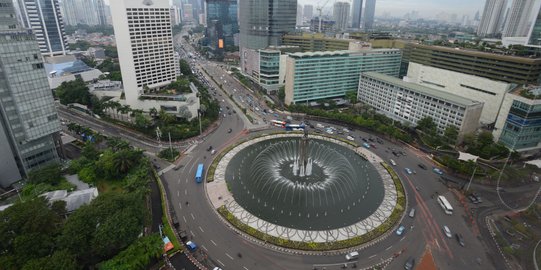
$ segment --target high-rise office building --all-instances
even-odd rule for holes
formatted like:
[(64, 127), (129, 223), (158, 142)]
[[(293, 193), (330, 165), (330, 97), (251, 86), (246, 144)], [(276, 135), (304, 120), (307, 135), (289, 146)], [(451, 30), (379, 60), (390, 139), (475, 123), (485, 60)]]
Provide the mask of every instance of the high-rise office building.
[(527, 38), (526, 46), (541, 47), (541, 1), (537, 1), (534, 5), (532, 9), (532, 25), (529, 30)]
[(41, 53), (45, 56), (61, 55), (65, 55), (68, 50), (68, 46), (67, 39), (64, 28), (64, 24), (62, 15), (60, 11), (59, 0), (18, 0), (22, 23), (25, 28), (31, 28), (37, 39)]
[(351, 27), (357, 29), (361, 27), (361, 18), (362, 10), (363, 0), (353, 0), (352, 13), (352, 18)]
[(182, 19), (183, 21), (192, 22), (194, 19), (193, 11), (193, 7), (192, 4), (183, 4), (182, 13)]
[(149, 0), (143, 1), (115, 0), (110, 2), (113, 16), (113, 23), (117, 47), (122, 49), (118, 51), (119, 60), (121, 67), (126, 103), (136, 110), (142, 108), (141, 96), (148, 94), (153, 89), (165, 86), (176, 80), (177, 75), (174, 53), (169, 0)]
[(483, 77), (495, 80), (519, 84), (538, 84), (541, 76), (541, 59), (537, 58), (522, 57), (505, 55), (470, 50), (466, 50), (447, 47), (407, 43), (403, 51), (401, 75), (405, 75), (409, 61), (425, 65)]
[(533, 18), (532, 17), (532, 12), (534, 5), (535, 0), (513, 0), (511, 8), (507, 16), (507, 20), (504, 27), (502, 34), (503, 37), (523, 37), (527, 36), (530, 26), (531, 28)]
[(479, 26), (477, 30), (477, 35), (482, 37), (487, 36), (493, 36), (499, 33), (501, 25), (502, 25), (505, 18), (504, 14), (507, 6), (507, 0), (487, 0), (485, 5)]
[(17, 23), (13, 4), (11, 0), (0, 0), (0, 154), (0, 186), (7, 187), (22, 178), (31, 170), (52, 161), (58, 161), (58, 157), (55, 143), (60, 126), (53, 99), (48, 83), (37, 41), (31, 30), (23, 28)]
[(78, 24), (91, 25), (103, 25), (107, 24), (106, 16), (105, 11), (105, 5), (103, 0), (63, 0), (61, 4), (65, 24), (74, 26)]
[(313, 5), (304, 5), (303, 14), (304, 20), (308, 22), (312, 19), (313, 15)]
[(348, 26), (348, 21), (350, 9), (350, 4), (346, 2), (336, 2), (333, 7), (333, 17), (335, 21), (336, 22), (335, 27), (337, 30), (341, 31), (345, 30)]
[(234, 46), (234, 36), (239, 33), (238, 20), (238, 13), (237, 15), (238, 6), (236, 0), (206, 0), (206, 6), (207, 14), (206, 18), (207, 22), (207, 35), (211, 47), (217, 49), (223, 49), (227, 46)]
[(297, 6), (296, 24), (296, 26), (302, 26), (303, 22), (303, 6), (299, 4)]
[(541, 92), (540, 86), (520, 86), (515, 89), (506, 95), (500, 109), (497, 121), (493, 132), (494, 140), (502, 143), (511, 149), (520, 152), (528, 151), (534, 153), (538, 153), (541, 145), (541, 123), (540, 119), (541, 109), (541, 100), (529, 96), (524, 94), (530, 94), (533, 96)]
[(372, 49), (358, 51), (309, 52), (301, 53), (293, 53), (289, 54), (286, 60), (285, 79), (285, 102), (287, 105), (294, 104), (305, 104), (310, 102), (324, 99), (344, 97), (347, 92), (354, 91), (358, 88), (360, 75), (363, 72), (374, 71), (393, 76), (399, 76), (401, 53), (399, 49)]
[(174, 26), (175, 26), (181, 23), (182, 21), (181, 19), (180, 8), (175, 5), (172, 5), (170, 9), (171, 15), (171, 25)]
[(372, 30), (373, 28), (374, 16), (375, 14), (376, 0), (366, 0), (365, 5), (365, 7), (362, 22), (363, 20), (363, 29), (366, 31)]
[(297, 4), (297, 0), (239, 0), (240, 48), (261, 49), (270, 46), (280, 46), (282, 35), (295, 30)]

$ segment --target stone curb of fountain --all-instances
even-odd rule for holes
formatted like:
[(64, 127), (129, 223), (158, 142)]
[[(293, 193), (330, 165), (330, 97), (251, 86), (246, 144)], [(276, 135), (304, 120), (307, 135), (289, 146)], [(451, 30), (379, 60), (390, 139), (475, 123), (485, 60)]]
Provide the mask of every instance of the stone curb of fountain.
[[(213, 211), (216, 216), (230, 229), (245, 239), (250, 241), (261, 246), (280, 252), (288, 254), (303, 255), (317, 255), (321, 256), (334, 255), (339, 255), (347, 253), (356, 250), (360, 250), (368, 248), (386, 239), (396, 228), (402, 221), (404, 217), (404, 213), (400, 219), (400, 222), (397, 222), (394, 227), (381, 235), (375, 239), (361, 245), (353, 247), (342, 249), (326, 251), (311, 251), (291, 249), (278, 246), (260, 240), (244, 232), (233, 226), (222, 216), (217, 211)], [(205, 193), (208, 201), (212, 206), (212, 203), (207, 191), (207, 185), (204, 185)], [(403, 188), (404, 194), (406, 201), (406, 208), (407, 210), (408, 201), (407, 194), (405, 188)], [(385, 171), (387, 170), (380, 164), (374, 160), (373, 160), (377, 165), (382, 166)], [(384, 161), (378, 156), (378, 157), (382, 163)], [(354, 151), (360, 154), (361, 151)], [(370, 162), (368, 158), (366, 159)], [(406, 211), (402, 212), (405, 213)]]
[[(392, 192), (386, 194), (383, 202), (375, 213), (366, 219), (355, 224), (342, 228), (331, 230), (326, 235), (339, 235), (348, 234), (347, 238), (337, 239), (329, 239), (334, 241), (350, 239), (364, 234), (369, 231), (372, 231), (384, 223), (384, 222), (392, 213), (397, 201), (397, 195), (393, 181), (387, 171), (379, 162), (382, 160), (378, 157), (376, 162), (376, 156), (371, 152), (363, 156), (370, 155), (373, 161), (369, 161), (376, 169), (383, 179), (384, 185), (388, 185), (392, 186)], [(229, 209), (233, 215), (243, 223), (260, 231), (261, 226), (256, 226), (244, 218), (246, 216), (241, 213), (249, 213), (249, 219), (255, 218), (257, 224), (265, 224), (267, 222), (256, 217), (242, 208), (237, 203), (235, 209), (241, 208), (241, 212)], [(328, 238), (317, 241), (313, 236), (314, 231), (296, 230), (302, 240), (287, 238), (294, 241), (306, 241), (306, 236), (309, 236), (310, 242), (329, 242)], [(246, 142), (232, 149), (225, 157), (234, 156), (236, 152), (241, 151), (236, 149), (247, 143), (251, 144), (260, 140), (267, 140), (263, 137), (278, 138), (276, 137), (288, 137), (293, 136), (289, 134), (274, 135), (266, 136)], [(283, 235), (279, 231), (288, 231), (286, 227), (274, 225), (277, 231), (263, 231), (263, 233), (276, 237), (283, 238)], [(224, 164), (222, 160), (218, 166), (216, 179), (223, 179), (225, 170), (224, 166), (226, 166), (228, 161)], [(332, 138), (316, 136), (323, 140), (332, 141), (340, 146), (352, 147), (346, 143)], [(346, 232), (355, 231), (360, 231), (365, 231), (361, 234), (356, 234), (352, 235)], [(352, 149), (359, 154), (359, 148)], [(367, 225), (367, 219), (369, 223), (377, 225)], [(316, 231), (315, 236), (321, 236)], [(391, 206), (388, 202), (392, 202), (392, 209)], [(298, 134), (294, 136), (302, 136)]]

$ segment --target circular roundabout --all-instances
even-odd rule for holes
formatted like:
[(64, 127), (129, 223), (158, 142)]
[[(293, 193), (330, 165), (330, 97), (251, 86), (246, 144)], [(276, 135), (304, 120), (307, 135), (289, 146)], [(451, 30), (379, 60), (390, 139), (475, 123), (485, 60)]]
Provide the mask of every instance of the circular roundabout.
[(323, 136), (310, 136), (299, 134), (275, 134), (262, 136), (243, 142), (231, 147), (215, 160), (209, 171), (211, 182), (206, 187), (211, 203), (225, 219), (238, 229), (265, 242), (289, 248), (312, 250), (325, 250), (338, 249), (360, 245), (376, 238), (390, 230), (403, 214), (405, 199), (401, 186), (379, 157), (367, 150), (336, 139)]

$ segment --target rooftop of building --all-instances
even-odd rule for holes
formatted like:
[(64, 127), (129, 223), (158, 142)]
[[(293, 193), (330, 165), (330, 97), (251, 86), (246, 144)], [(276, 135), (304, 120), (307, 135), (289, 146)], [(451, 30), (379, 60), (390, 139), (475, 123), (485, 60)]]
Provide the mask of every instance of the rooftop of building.
[(47, 57), (45, 58), (44, 65), (47, 72), (50, 76), (61, 76), (69, 74), (76, 74), (91, 70), (93, 69), (86, 65), (83, 61), (76, 59), (76, 57), (72, 55), (60, 55), (62, 56)]
[(536, 62), (541, 63), (541, 58), (535, 58), (522, 56), (508, 55), (499, 54), (495, 53), (485, 52), (469, 48), (448, 47), (436, 45), (428, 45), (411, 42), (408, 45), (419, 48), (423, 48), (452, 53), (455, 54), (459, 54), (478, 57), (489, 58), (497, 60), (509, 61), (527, 63), (532, 63)]
[(376, 72), (366, 72), (361, 75), (364, 77), (369, 77), (389, 83), (397, 86), (415, 91), (429, 96), (433, 96), (438, 98), (458, 105), (469, 106), (471, 105), (480, 104), (480, 102), (453, 94), (428, 87), (414, 83), (406, 82), (398, 78)]
[(541, 100), (541, 85), (521, 85), (512, 90), (510, 93), (519, 96), (521, 96), (528, 99), (535, 100)]
[(327, 51), (307, 52), (293, 53), (288, 55), (294, 58), (314, 57), (337, 56), (344, 56), (351, 55), (368, 54), (366, 53), (372, 54), (376, 54), (384, 52), (394, 51), (398, 52), (401, 50), (397, 49), (389, 49), (385, 48), (387, 49), (377, 49), (355, 50), (347, 50)]

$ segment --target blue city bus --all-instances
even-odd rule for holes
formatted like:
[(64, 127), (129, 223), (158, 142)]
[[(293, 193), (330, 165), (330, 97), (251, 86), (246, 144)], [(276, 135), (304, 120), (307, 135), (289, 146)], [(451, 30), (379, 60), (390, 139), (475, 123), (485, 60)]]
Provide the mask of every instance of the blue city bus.
[(201, 183), (203, 177), (204, 165), (201, 163), (200, 163), (197, 168), (197, 173), (196, 171), (195, 179), (197, 183)]

